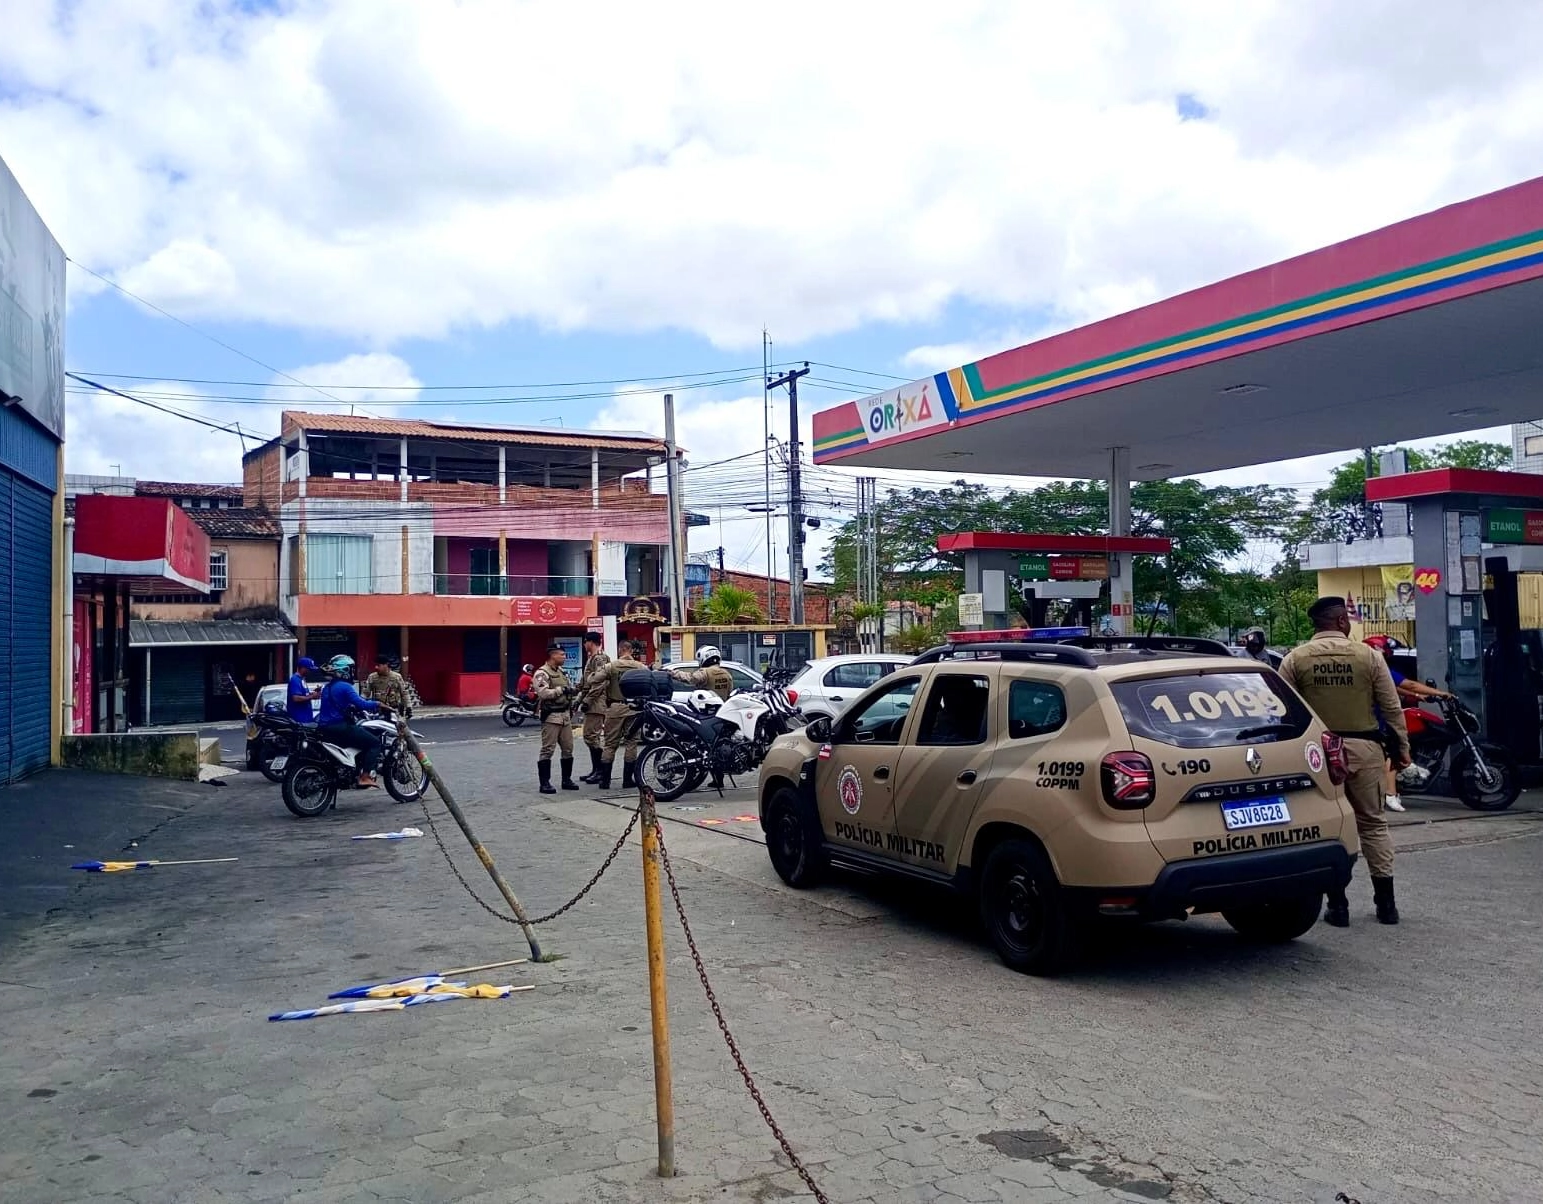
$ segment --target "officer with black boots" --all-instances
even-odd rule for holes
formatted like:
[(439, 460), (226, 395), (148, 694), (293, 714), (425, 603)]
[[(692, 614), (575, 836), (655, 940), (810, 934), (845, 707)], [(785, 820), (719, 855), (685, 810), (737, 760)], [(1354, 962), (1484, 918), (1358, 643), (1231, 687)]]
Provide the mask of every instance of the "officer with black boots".
[(582, 733), (584, 742), (588, 749), (591, 763), (590, 772), (578, 780), (585, 784), (596, 784), (600, 780), (605, 740), (608, 670), (611, 659), (603, 650), (602, 636), (594, 631), (584, 635), (583, 646), (585, 657), (579, 684), (580, 699), (584, 715)]
[(603, 789), (611, 788), (614, 761), (618, 750), (625, 744), (622, 788), (635, 787), (635, 764), (637, 753), (636, 731), (640, 717), (625, 700), (620, 685), (622, 675), (629, 671), (646, 668), (644, 661), (645, 650), (641, 641), (634, 640), (623, 646), (622, 653), (607, 669), (607, 707), (605, 719), (605, 743), (597, 786)]
[[(1350, 773), (1344, 787), (1355, 816), (1363, 854), (1371, 875), (1377, 918), (1383, 924), (1398, 924), (1393, 875), (1394, 851), (1384, 811), (1384, 747), (1378, 717), (1386, 724), (1393, 764), (1399, 770), (1411, 764), (1410, 748), (1402, 708), (1387, 665), (1376, 650), (1350, 639), (1351, 623), (1344, 597), (1320, 597), (1307, 611), (1316, 628), (1314, 637), (1287, 654), (1278, 671), (1331, 731), (1342, 737)], [(1349, 926), (1348, 900), (1342, 888), (1329, 894), (1324, 919), (1334, 927)]]
[(540, 793), (547, 794), (557, 793), (552, 783), (551, 762), (555, 750), (561, 748), (561, 786), (567, 790), (578, 790), (579, 786), (573, 779), (573, 743), (571, 710), (576, 691), (562, 668), (566, 658), (565, 651), (559, 643), (549, 644), (547, 660), (533, 675), (532, 688), (536, 694), (541, 722), (541, 739), (537, 763)]

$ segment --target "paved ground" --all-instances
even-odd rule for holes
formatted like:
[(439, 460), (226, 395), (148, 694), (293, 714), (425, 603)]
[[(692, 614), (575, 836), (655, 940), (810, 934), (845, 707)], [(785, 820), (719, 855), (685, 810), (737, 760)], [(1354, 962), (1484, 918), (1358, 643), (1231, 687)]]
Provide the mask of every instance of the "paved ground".
[[(244, 774), (227, 787), (163, 787), (60, 772), (0, 796), (0, 1010), (0, 1200), (651, 1201), (798, 1199), (801, 1189), (734, 1075), (674, 925), (668, 928), (680, 1179), (653, 1178), (652, 1087), (636, 849), (542, 939), (563, 960), (502, 973), (538, 988), (519, 997), (280, 1025), (263, 1018), (351, 983), (518, 955), (518, 935), (479, 912), (449, 876), (432, 841), (350, 842), (347, 837), (422, 819), (374, 792), (350, 796), (325, 820), (292, 821), (272, 788)], [(1251, 950), (1211, 919), (1111, 934), (1075, 973), (1048, 983), (1007, 972), (975, 936), (966, 911), (946, 897), (858, 876), (800, 895), (777, 885), (748, 824), (695, 822), (745, 808), (737, 795), (705, 812), (671, 812), (666, 834), (713, 982), (771, 1107), (833, 1201), (1332, 1200), (1340, 1190), (1367, 1203), (1543, 1199), (1543, 1056), (1535, 1034), (1543, 971), (1537, 880), (1543, 822), (1529, 813), (1482, 819), (1426, 802), (1399, 831), (1403, 926), (1373, 924), (1364, 877), (1353, 887), (1354, 927), (1316, 930), (1288, 949)], [(528, 746), (479, 743), (436, 750), (484, 839), (534, 911), (562, 900), (585, 880), (625, 824), (625, 811), (588, 797), (532, 795)], [(110, 876), (68, 875), (70, 859), (113, 855), (133, 839), (140, 857), (240, 856), (238, 865)]]
[[(432, 715), (414, 719), (412, 726), (428, 744), (458, 743), (483, 740), (506, 742), (525, 738), (536, 733), (537, 729), (532, 723), (518, 729), (511, 729), (503, 723), (497, 712), (468, 715)], [(200, 736), (219, 738), (221, 745), (221, 755), (223, 761), (244, 763), (246, 742), (243, 725), (223, 723), (199, 728)]]

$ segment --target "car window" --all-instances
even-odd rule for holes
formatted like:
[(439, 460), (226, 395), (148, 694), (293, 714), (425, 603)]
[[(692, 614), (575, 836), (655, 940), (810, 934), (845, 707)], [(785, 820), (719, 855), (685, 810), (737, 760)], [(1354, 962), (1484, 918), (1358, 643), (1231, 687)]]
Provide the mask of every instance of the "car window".
[(973, 745), (986, 741), (989, 691), (989, 680), (983, 676), (947, 674), (936, 678), (930, 691), (922, 717), (916, 743), (920, 745)]
[(752, 689), (758, 684), (756, 679), (744, 670), (732, 667), (727, 667), (736, 689)]
[(1192, 672), (1112, 683), (1112, 691), (1131, 733), (1171, 745), (1189, 748), (1234, 746), (1242, 740), (1274, 740), (1296, 738), (1308, 729), (1313, 717), (1301, 700), (1270, 668), (1258, 663), (1257, 669), (1232, 672)]
[(852, 662), (836, 665), (825, 675), (823, 684), (828, 688), (865, 689), (875, 684), (891, 671), (890, 666), (880, 662)]
[(895, 682), (853, 708), (842, 720), (836, 736), (836, 743), (849, 743), (898, 744), (900, 737), (920, 683), (920, 677), (910, 677)]
[(1057, 730), (1066, 723), (1066, 705), (1063, 692), (1059, 687), (1050, 683), (1022, 680), (1011, 682), (1009, 693), (1009, 713), (1008, 734), (1011, 739), (1029, 738)]

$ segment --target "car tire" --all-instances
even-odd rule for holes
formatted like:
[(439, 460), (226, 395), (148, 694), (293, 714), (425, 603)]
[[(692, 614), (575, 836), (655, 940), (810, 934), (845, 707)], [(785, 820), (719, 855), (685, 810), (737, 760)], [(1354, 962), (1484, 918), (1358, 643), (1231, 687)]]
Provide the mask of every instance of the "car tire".
[(1026, 840), (1007, 840), (995, 846), (987, 857), (978, 888), (980, 916), (992, 944), (1004, 964), (1017, 971), (1038, 976), (1051, 976), (1064, 969), (1074, 955), (1078, 928), (1047, 855), (1037, 844)]
[(1248, 906), (1222, 910), (1222, 916), (1243, 939), (1260, 944), (1281, 944), (1297, 939), (1313, 927), (1323, 907), (1323, 894), (1315, 893), (1308, 895)]
[(818, 885), (825, 877), (828, 861), (819, 827), (806, 801), (791, 787), (782, 787), (773, 794), (766, 804), (763, 823), (768, 853), (774, 869), (785, 884), (796, 889), (805, 889)]

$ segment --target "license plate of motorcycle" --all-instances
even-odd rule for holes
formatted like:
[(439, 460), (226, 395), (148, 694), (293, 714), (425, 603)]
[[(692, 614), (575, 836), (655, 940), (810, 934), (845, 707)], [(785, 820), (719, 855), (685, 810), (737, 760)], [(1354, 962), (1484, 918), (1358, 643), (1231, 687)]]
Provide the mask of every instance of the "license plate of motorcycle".
[(1225, 827), (1230, 831), (1286, 824), (1291, 822), (1290, 814), (1284, 797), (1277, 796), (1248, 802), (1222, 803), (1221, 809)]
[(280, 756), (272, 759), (270, 763), (270, 768), (275, 772), (283, 771), (286, 767), (287, 763), (287, 756)]

